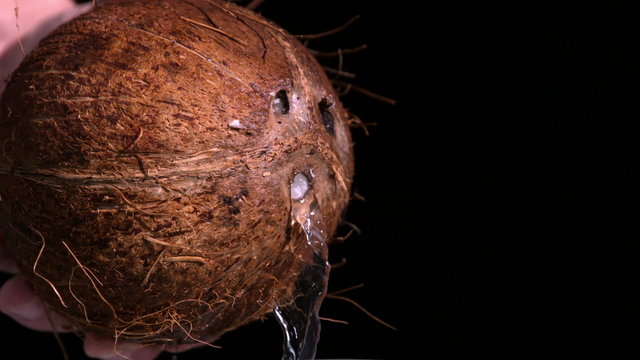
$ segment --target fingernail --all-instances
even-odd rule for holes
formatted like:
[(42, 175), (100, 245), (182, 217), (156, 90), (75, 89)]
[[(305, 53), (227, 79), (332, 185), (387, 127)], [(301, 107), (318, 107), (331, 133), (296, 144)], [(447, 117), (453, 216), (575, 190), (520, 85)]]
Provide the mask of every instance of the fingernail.
[(33, 298), (31, 301), (18, 305), (6, 310), (7, 313), (26, 320), (32, 320), (40, 318), (44, 316), (44, 307), (41, 301), (37, 298)]

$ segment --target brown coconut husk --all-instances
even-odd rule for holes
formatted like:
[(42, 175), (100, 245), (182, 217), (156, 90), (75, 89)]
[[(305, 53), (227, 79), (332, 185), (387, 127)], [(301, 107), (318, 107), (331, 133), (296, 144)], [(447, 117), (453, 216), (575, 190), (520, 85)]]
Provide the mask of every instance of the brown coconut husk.
[[(247, 10), (219, 0), (111, 0), (63, 26), (42, 41), (15, 72), (2, 97), (0, 111), (0, 208), (7, 246), (32, 288), (53, 308), (67, 317), (80, 329), (133, 340), (175, 343), (207, 340), (270, 313), (274, 307), (289, 303), (296, 297), (294, 282), (305, 260), (300, 255), (308, 245), (302, 229), (291, 218), (290, 184), (296, 173), (312, 174), (312, 186), (331, 238), (349, 197), (353, 166), (348, 116), (325, 73), (305, 47), (277, 26)], [(272, 104), (283, 90), (289, 103), (288, 114)]]

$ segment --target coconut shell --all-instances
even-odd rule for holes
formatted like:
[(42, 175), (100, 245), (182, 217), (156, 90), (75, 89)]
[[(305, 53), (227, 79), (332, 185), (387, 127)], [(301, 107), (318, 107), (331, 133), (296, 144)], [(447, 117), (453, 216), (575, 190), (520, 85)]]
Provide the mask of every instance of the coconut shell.
[(277, 307), (291, 302), (296, 297), (295, 280), (306, 261), (301, 255), (308, 246), (304, 232), (292, 218), (291, 182), (298, 172), (308, 175), (330, 239), (348, 200), (353, 170), (352, 147), (348, 124), (349, 116), (319, 64), (302, 44), (274, 24), (248, 10), (217, 0), (110, 0), (56, 30), (39, 44), (13, 75), (0, 102), (0, 209), (7, 247), (36, 293), (78, 328), (133, 340), (175, 343), (214, 339), (224, 332), (265, 316)]

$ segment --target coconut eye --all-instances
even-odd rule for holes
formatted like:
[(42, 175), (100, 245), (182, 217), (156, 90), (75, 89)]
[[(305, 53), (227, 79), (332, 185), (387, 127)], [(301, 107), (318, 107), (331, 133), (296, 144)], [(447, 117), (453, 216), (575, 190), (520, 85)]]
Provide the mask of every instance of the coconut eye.
[(280, 90), (276, 95), (273, 101), (273, 105), (274, 109), (278, 114), (285, 115), (289, 113), (290, 107), (288, 98), (287, 93), (285, 90)]
[(335, 135), (334, 121), (334, 117), (330, 109), (332, 104), (325, 98), (318, 104), (320, 112), (322, 117), (322, 121), (325, 128), (331, 135)]

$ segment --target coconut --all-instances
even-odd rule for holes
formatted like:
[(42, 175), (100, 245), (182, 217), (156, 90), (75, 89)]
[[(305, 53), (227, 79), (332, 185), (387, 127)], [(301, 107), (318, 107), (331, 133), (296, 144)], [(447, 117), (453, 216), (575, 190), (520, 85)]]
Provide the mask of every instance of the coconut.
[(10, 254), (33, 289), (52, 308), (66, 317), (78, 329), (136, 341), (176, 343), (209, 340), (293, 302), (299, 294), (295, 283), (308, 261), (308, 235), (292, 215), (293, 203), (313, 191), (315, 211), (321, 212), (326, 239), (331, 239), (348, 200), (353, 172), (352, 148), (347, 113), (321, 67), (305, 47), (279, 27), (248, 10), (220, 0), (110, 0), (56, 30), (39, 44), (12, 76), (0, 103), (0, 216)]

